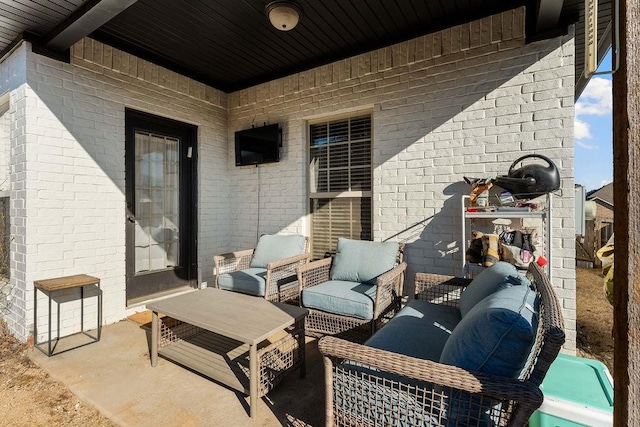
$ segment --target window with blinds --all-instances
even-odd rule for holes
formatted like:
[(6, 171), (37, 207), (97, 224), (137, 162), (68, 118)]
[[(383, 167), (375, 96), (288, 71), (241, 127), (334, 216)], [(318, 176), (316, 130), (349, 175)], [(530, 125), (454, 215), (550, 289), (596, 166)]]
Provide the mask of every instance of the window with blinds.
[(338, 237), (343, 237), (361, 240), (372, 240), (371, 225), (371, 115), (366, 115), (310, 125), (310, 160), (309, 169), (311, 221), (311, 244), (313, 259), (322, 258), (335, 251)]

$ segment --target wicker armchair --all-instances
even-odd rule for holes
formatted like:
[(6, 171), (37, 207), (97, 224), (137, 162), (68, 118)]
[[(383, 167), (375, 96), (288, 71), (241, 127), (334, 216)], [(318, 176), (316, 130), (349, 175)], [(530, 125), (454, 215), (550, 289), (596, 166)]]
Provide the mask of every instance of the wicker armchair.
[[(394, 243), (396, 252), (392, 254), (390, 269), (386, 271), (366, 283), (353, 282), (356, 286), (355, 290), (351, 293), (360, 296), (366, 291), (372, 303), (371, 311), (365, 316), (347, 315), (343, 312), (325, 307), (321, 309), (306, 304), (304, 300), (305, 291), (332, 282), (332, 269), (335, 265), (339, 254), (335, 257), (322, 259), (297, 268), (300, 299), (300, 305), (309, 310), (305, 325), (307, 334), (318, 336), (327, 335), (337, 335), (353, 341), (363, 342), (377, 329), (387, 316), (392, 316), (400, 307), (406, 263), (402, 262), (404, 245), (400, 243)], [(341, 282), (338, 287), (349, 287), (349, 283)], [(339, 239), (338, 246), (339, 252), (341, 242), (349, 239)], [(379, 243), (367, 242), (365, 244), (383, 245)], [(341, 295), (345, 300), (350, 296)], [(360, 241), (349, 241), (356, 244)]]
[[(262, 297), (270, 301), (283, 302), (295, 301), (298, 297), (298, 288), (296, 268), (307, 263), (310, 257), (308, 250), (308, 238), (301, 236), (262, 236), (256, 248), (227, 253), (214, 256), (215, 276), (214, 287), (220, 288)], [(302, 242), (302, 251), (291, 247), (290, 253), (301, 252), (295, 255), (273, 260), (269, 259), (276, 257), (278, 253), (264, 243), (280, 245), (295, 237), (299, 237)], [(261, 250), (262, 263), (255, 267), (255, 257), (258, 250)]]
[[(515, 379), (480, 373), (474, 373), (460, 368), (349, 342), (333, 337), (323, 337), (319, 343), (325, 366), (326, 402), (326, 426), (376, 425), (395, 426), (482, 425), (525, 426), (533, 412), (542, 404), (543, 396), (539, 386), (564, 342), (563, 319), (556, 295), (548, 279), (535, 263), (531, 263), (527, 273), (539, 296), (539, 322), (534, 344), (519, 378)], [(416, 278), (416, 298), (433, 303), (456, 307), (462, 291), (471, 280), (445, 276), (417, 273)], [(456, 411), (466, 414), (463, 418), (454, 416)]]

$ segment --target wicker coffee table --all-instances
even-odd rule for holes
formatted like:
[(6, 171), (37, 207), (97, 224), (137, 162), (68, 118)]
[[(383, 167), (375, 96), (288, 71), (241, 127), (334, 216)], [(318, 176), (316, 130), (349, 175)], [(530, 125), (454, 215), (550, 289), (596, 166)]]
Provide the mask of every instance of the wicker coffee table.
[[(305, 348), (304, 319), (308, 310), (296, 306), (266, 301), (265, 299), (212, 288), (208, 288), (147, 304), (152, 313), (151, 365), (156, 367), (158, 354), (250, 396), (250, 417), (255, 415), (258, 397), (262, 397), (281, 381), (284, 376), (296, 368), (300, 368), (301, 377), (305, 375)], [(158, 313), (166, 314), (165, 318), (159, 318)]]

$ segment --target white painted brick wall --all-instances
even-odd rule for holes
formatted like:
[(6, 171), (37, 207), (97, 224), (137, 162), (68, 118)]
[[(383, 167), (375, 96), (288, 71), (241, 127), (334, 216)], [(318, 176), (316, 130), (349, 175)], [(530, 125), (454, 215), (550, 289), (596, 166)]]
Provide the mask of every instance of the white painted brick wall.
[[(12, 161), (10, 168), (10, 212), (11, 220), (10, 231), (13, 237), (10, 246), (11, 256), (10, 261), (11, 277), (9, 299), (4, 301), (0, 315), (4, 318), (12, 331), (24, 332), (24, 321), (27, 311), (27, 295), (23, 286), (19, 286), (24, 282), (25, 259), (24, 255), (25, 241), (24, 233), (25, 227), (24, 190), (25, 152), (24, 145), (27, 139), (26, 132), (26, 64), (27, 50), (26, 45), (22, 44), (15, 49), (13, 53), (0, 64), (0, 94), (9, 94), (9, 115), (10, 119), (8, 144)], [(22, 338), (27, 335), (19, 334)]]
[(9, 93), (5, 94), (0, 93), (0, 197), (7, 195), (10, 189), (10, 155), (11, 113), (9, 110), (9, 101), (10, 95)]
[[(24, 339), (31, 328), (33, 280), (78, 272), (93, 274), (103, 279), (105, 323), (125, 317), (124, 238), (124, 106), (196, 124), (199, 130), (198, 258), (203, 281), (211, 279), (211, 254), (253, 246), (258, 234), (279, 232), (308, 234), (306, 178), (307, 121), (346, 112), (371, 111), (373, 119), (374, 239), (393, 238), (407, 243), (408, 289), (417, 270), (458, 274), (465, 247), (460, 240), (459, 197), (470, 190), (461, 181), (463, 175), (503, 175), (513, 159), (527, 152), (548, 154), (561, 168), (564, 196), (556, 199), (556, 208), (573, 205), (573, 36), (524, 45), (524, 10), (515, 10), (226, 95), (184, 77), (86, 38), (74, 46), (70, 65), (25, 52), (28, 83), (12, 93), (12, 110), (17, 117), (12, 127), (12, 230), (15, 234), (12, 265), (19, 309), (15, 311), (18, 335)], [(559, 208), (554, 220), (554, 281), (565, 308), (569, 351), (575, 348), (575, 280), (572, 224), (566, 211)], [(264, 123), (280, 123), (283, 130), (282, 162), (257, 168), (234, 168), (233, 132)]]
[[(126, 107), (198, 125), (198, 204), (198, 262), (202, 269), (201, 280), (211, 280), (211, 257), (228, 248), (227, 114), (225, 94), (89, 39), (85, 39), (72, 47), (72, 64), (65, 64), (31, 53), (30, 48), (23, 48), (18, 62), (23, 61), (27, 84), (12, 93), (12, 110), (18, 119), (12, 121), (12, 233), (15, 237), (12, 246), (12, 279), (16, 296), (12, 315), (12, 329), (20, 339), (26, 339), (33, 329), (33, 280), (81, 273), (93, 275), (101, 279), (104, 324), (119, 321), (135, 309), (127, 309), (125, 298), (125, 204), (124, 123)], [(71, 300), (62, 305), (61, 336), (79, 330), (80, 303), (77, 299), (78, 289), (60, 293), (60, 298)], [(39, 292), (38, 309), (39, 340), (44, 339), (47, 311), (46, 297)], [(85, 308), (85, 322), (95, 323), (96, 307), (94, 297)], [(17, 68), (6, 60), (0, 68), (0, 74)]]
[(552, 157), (561, 169), (563, 196), (555, 198), (552, 242), (554, 251), (553, 282), (563, 302), (568, 352), (575, 349), (575, 287), (573, 214), (562, 206), (573, 206), (574, 171), (573, 166), (573, 36), (529, 44), (524, 44), (524, 11), (519, 9), (381, 49), (234, 93), (229, 96), (229, 164), (233, 164), (233, 132), (255, 124), (280, 123), (285, 133), (283, 160), (277, 164), (261, 166), (259, 184), (257, 168), (230, 168), (232, 233), (231, 244), (234, 248), (251, 247), (258, 233), (285, 231), (308, 232), (306, 181), (306, 132), (308, 120), (356, 110), (370, 110), (373, 118), (373, 159), (374, 241), (392, 238), (407, 243), (406, 259), (408, 263), (407, 287), (410, 293), (416, 271), (459, 275), (465, 248), (460, 239), (460, 197), (470, 189), (462, 180), (463, 176), (493, 176), (506, 174), (511, 163), (523, 154), (534, 152)]

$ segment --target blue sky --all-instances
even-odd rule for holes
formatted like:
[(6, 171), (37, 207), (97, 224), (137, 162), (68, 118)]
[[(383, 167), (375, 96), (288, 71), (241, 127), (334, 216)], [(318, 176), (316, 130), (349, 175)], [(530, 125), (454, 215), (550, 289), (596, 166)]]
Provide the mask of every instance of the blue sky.
[[(587, 191), (597, 189), (613, 180), (612, 119), (612, 82), (610, 74), (593, 76), (576, 103), (575, 108), (575, 182), (584, 186)], [(606, 71), (611, 70), (611, 49), (606, 56), (597, 71)]]

